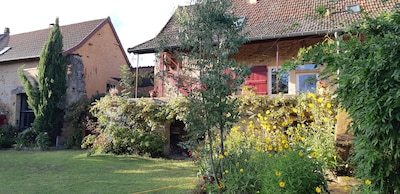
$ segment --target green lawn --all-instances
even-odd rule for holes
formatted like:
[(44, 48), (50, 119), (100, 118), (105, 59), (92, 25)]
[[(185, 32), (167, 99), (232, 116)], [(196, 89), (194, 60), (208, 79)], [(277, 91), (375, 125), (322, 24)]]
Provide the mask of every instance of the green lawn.
[(57, 151), (25, 151), (5, 150), (0, 152), (0, 194), (25, 193), (23, 194), (36, 193), (44, 194), (49, 193), (55, 193), (59, 194), (66, 193), (94, 193), (98, 194), (103, 193), (157, 193), (168, 194), (191, 193), (196, 184), (196, 168), (191, 161), (185, 161), (145, 158), (130, 156), (94, 155), (86, 157), (86, 151), (73, 151), (69, 150)]

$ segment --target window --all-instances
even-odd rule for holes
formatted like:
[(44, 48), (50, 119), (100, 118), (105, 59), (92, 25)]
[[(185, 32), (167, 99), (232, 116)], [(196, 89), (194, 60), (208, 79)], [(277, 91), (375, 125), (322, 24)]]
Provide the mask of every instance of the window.
[(24, 130), (30, 127), (33, 122), (35, 117), (32, 109), (29, 108), (27, 101), (28, 98), (26, 94), (20, 94), (20, 100), (21, 98), (20, 105), (20, 122), (19, 124), (20, 130)]
[(288, 93), (289, 77), (289, 74), (287, 73), (282, 73), (280, 77), (279, 76), (278, 72), (279, 68), (278, 69), (275, 67), (269, 67), (269, 71), (268, 79), (269, 77), (268, 84), (269, 82), (268, 86), (269, 90), (268, 91), (269, 94), (277, 94), (281, 93), (286, 94)]
[(318, 79), (318, 67), (314, 64), (306, 64), (304, 65), (298, 66), (296, 69), (296, 93), (313, 92), (315, 92), (316, 87), (316, 83)]

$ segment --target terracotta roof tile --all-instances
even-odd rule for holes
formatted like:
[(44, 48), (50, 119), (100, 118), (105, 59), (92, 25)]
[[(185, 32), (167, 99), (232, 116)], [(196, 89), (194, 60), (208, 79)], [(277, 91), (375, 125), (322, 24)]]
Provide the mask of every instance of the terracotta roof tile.
[[(7, 46), (12, 48), (9, 51), (0, 56), (0, 63), (5, 62), (24, 59), (36, 58), (40, 57), (40, 54), (43, 47), (49, 36), (49, 34), (52, 28), (47, 28), (49, 29), (44, 29), (35, 31), (12, 35), (9, 36), (9, 41)], [(70, 52), (74, 49), (80, 44), (89, 36), (94, 32), (103, 24), (108, 21), (110, 21), (110, 18), (104, 18), (106, 19), (101, 19), (89, 21), (73, 24), (68, 25), (60, 26), (61, 31), (63, 35), (63, 47), (64, 53)]]
[[(248, 32), (248, 37), (250, 41), (265, 40), (278, 38), (302, 36), (316, 34), (325, 34), (331, 31), (341, 31), (350, 23), (360, 18), (362, 14), (350, 13), (345, 10), (345, 6), (358, 4), (366, 11), (370, 12), (373, 16), (383, 11), (391, 11), (396, 4), (397, 0), (389, 0), (384, 3), (380, 0), (285, 0), (260, 0), (255, 4), (250, 4), (248, 0), (233, 0), (234, 12), (238, 17), (246, 17), (244, 31)], [(137, 53), (148, 53), (155, 52), (155, 49), (163, 45), (166, 47), (176, 47), (180, 44), (177, 36), (179, 27), (175, 16), (172, 16), (165, 26), (155, 38), (128, 49), (128, 52)], [(327, 18), (315, 19), (318, 15), (315, 11), (317, 7), (325, 4), (331, 14)], [(193, 7), (191, 5), (186, 7), (179, 7), (178, 9)]]

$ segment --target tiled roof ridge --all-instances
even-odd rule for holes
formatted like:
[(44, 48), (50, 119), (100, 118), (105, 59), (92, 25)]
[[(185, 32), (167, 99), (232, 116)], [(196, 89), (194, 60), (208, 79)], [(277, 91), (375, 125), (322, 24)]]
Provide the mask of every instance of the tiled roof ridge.
[[(105, 20), (110, 17), (106, 17), (108, 18), (103, 18), (99, 19), (89, 20), (82, 22), (66, 24), (67, 25), (60, 25), (60, 29), (65, 28), (71, 26), (82, 24), (90, 22), (101, 21), (101, 20)], [(10, 34), (10, 36), (14, 36), (23, 34), (27, 34), (41, 31), (51, 30), (53, 28), (51, 27), (47, 28), (45, 28), (31, 31), (23, 32), (15, 34)]]
[[(9, 62), (19, 60), (25, 60), (39, 58), (42, 49), (45, 43), (48, 39), (52, 27), (48, 28), (9, 35), (9, 42), (5, 45), (12, 48), (11, 52), (8, 52), (0, 56), (0, 62)], [(73, 52), (83, 44), (87, 39), (91, 37), (102, 27), (109, 22), (112, 25), (110, 17), (105, 18), (91, 20), (64, 25), (60, 25), (60, 29), (62, 33), (63, 37), (63, 54), (65, 55), (69, 54)], [(0, 43), (5, 42), (4, 38)]]

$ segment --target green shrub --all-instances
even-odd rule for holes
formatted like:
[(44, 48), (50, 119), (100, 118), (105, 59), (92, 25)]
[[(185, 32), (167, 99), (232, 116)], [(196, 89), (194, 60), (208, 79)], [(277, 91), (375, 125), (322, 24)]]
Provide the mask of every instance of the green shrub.
[(64, 116), (64, 127), (63, 134), (62, 134), (66, 139), (65, 145), (67, 148), (71, 148), (76, 146), (80, 146), (82, 142), (84, 135), (85, 135), (87, 118), (90, 117), (89, 109), (90, 107), (91, 102), (87, 98), (83, 98), (72, 104), (66, 109), (66, 112)]
[(17, 143), (17, 148), (28, 147), (35, 147), (36, 143), (36, 137), (38, 136), (39, 132), (35, 129), (31, 127), (31, 128), (26, 129), (20, 133), (18, 134)]
[(275, 154), (269, 154), (261, 153), (257, 155), (256, 160), (265, 167), (260, 172), (262, 184), (261, 193), (270, 194), (280, 193), (291, 194), (296, 194), (321, 193), (327, 191), (327, 182), (326, 182), (321, 163), (316, 159), (317, 155), (315, 152), (310, 153), (306, 150), (289, 150)]
[(232, 153), (226, 152), (223, 157), (219, 157), (224, 160), (225, 168), (221, 188), (223, 188), (224, 192), (231, 193), (256, 193), (261, 190), (262, 182), (261, 177), (264, 167), (262, 162), (255, 160), (254, 150), (241, 149), (241, 152), (234, 152)]
[(0, 148), (11, 148), (14, 143), (15, 145), (17, 137), (18, 129), (10, 124), (5, 124), (0, 127)]
[(50, 142), (51, 144), (50, 138), (47, 132), (41, 132), (36, 136), (35, 140), (36, 144), (36, 146), (42, 150), (47, 150), (49, 148)]

